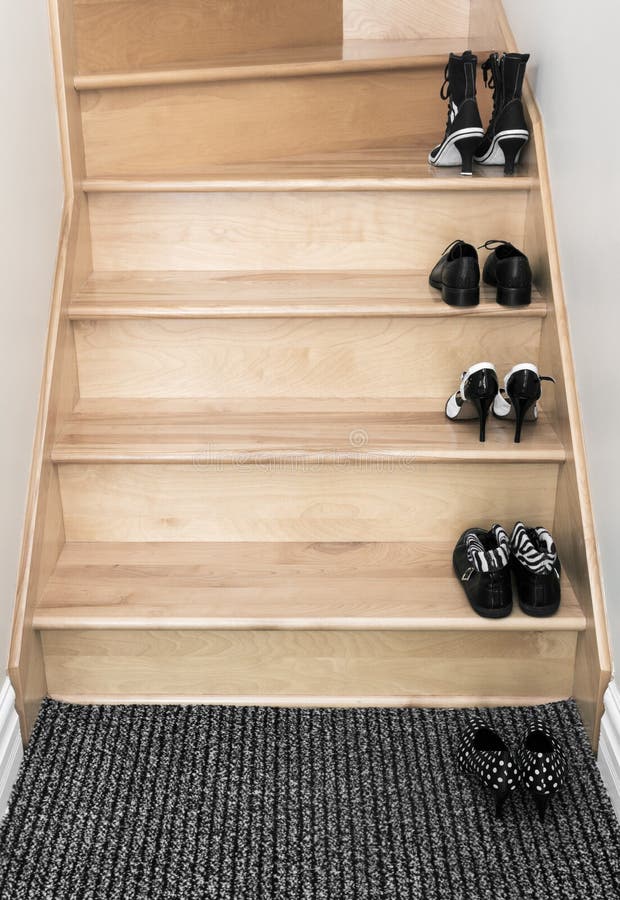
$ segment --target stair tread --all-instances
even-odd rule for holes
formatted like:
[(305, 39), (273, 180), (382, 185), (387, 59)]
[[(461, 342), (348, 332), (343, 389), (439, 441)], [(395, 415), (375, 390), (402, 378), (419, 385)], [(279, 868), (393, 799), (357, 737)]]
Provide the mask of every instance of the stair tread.
[(514, 423), (494, 419), (488, 423), (486, 443), (478, 442), (477, 421), (451, 422), (444, 415), (445, 398), (365, 400), (256, 399), (232, 401), (174, 400), (81, 400), (59, 435), (51, 452), (54, 462), (187, 462), (205, 465), (216, 463), (244, 464), (278, 462), (332, 463), (365, 460), (372, 464), (442, 460), (454, 461), (561, 462), (566, 458), (563, 444), (544, 412), (535, 426), (526, 430), (520, 445), (513, 442)]
[(427, 272), (308, 272), (130, 271), (110, 272), (100, 271), (92, 274), (69, 303), (69, 316), (74, 319), (91, 318), (193, 317), (300, 316), (430, 316), (492, 315), (544, 317), (548, 309), (539, 291), (534, 289), (531, 306), (509, 309), (495, 303), (495, 289), (481, 284), (481, 302), (477, 307), (463, 308), (450, 307), (442, 301), (440, 293), (429, 286)]
[(433, 141), (429, 140), (423, 144), (418, 142), (408, 146), (352, 148), (331, 152), (285, 157), (257, 162), (211, 165), (199, 173), (176, 177), (161, 176), (138, 177), (91, 177), (83, 180), (83, 188), (88, 192), (164, 192), (326, 190), (504, 190), (508, 191), (528, 189), (538, 184), (534, 162), (526, 162), (518, 166), (514, 176), (504, 176), (502, 166), (474, 166), (474, 176), (461, 178), (458, 167), (431, 167), (426, 159)]
[(65, 545), (36, 610), (34, 624), (37, 629), (97, 628), (332, 629), (508, 630), (513, 631), (577, 631), (585, 629), (585, 618), (568, 580), (563, 576), (561, 608), (554, 617), (539, 619), (523, 615), (516, 603), (512, 615), (498, 621), (477, 616), (472, 610), (452, 570), (450, 543), (174, 543), (70, 543)]
[(289, 77), (436, 66), (445, 65), (447, 55), (458, 47), (465, 49), (463, 37), (392, 40), (348, 39), (339, 44), (262, 50), (236, 55), (230, 55), (209, 61), (199, 60), (179, 66), (162, 65), (134, 70), (78, 75), (73, 79), (76, 90), (96, 90), (112, 88), (277, 77)]

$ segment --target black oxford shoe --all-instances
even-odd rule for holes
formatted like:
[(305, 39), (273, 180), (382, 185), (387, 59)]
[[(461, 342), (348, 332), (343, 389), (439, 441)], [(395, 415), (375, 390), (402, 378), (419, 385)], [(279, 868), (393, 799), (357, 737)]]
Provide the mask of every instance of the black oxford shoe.
[(430, 274), (429, 282), (432, 287), (441, 291), (443, 301), (452, 306), (465, 307), (477, 305), (479, 301), (479, 291), (480, 273), (477, 250), (474, 246), (459, 239), (448, 246)]

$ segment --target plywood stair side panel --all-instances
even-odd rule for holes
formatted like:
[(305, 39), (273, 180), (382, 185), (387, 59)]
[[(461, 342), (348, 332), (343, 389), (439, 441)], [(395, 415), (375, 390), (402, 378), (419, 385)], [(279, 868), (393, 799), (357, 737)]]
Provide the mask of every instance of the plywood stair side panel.
[[(555, 393), (557, 427), (569, 455), (558, 481), (558, 493), (553, 529), (560, 545), (564, 547), (565, 567), (576, 585), (589, 624), (578, 640), (572, 693), (578, 701), (583, 718), (596, 747), (603, 708), (603, 696), (611, 675), (611, 661), (605, 604), (590, 494), (584, 440), (570, 339), (568, 316), (564, 296), (542, 119), (530, 86), (526, 80), (524, 98), (532, 129), (530, 155), (535, 155), (540, 183), (540, 190), (531, 195), (527, 218), (525, 250), (532, 256), (540, 285), (553, 303), (542, 332), (541, 359), (544, 366), (556, 376), (558, 383)], [(506, 50), (517, 50), (516, 43), (500, 0), (493, 0), (499, 33)]]

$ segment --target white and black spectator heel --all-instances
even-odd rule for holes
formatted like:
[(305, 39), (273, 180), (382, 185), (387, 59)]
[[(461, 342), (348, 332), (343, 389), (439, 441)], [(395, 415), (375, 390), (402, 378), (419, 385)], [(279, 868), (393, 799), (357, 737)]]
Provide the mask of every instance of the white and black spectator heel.
[(529, 131), (524, 113), (522, 101), (522, 88), (529, 54), (510, 53), (501, 55), (493, 52), (482, 65), (484, 84), (493, 90), (493, 108), (491, 118), (483, 140), (476, 151), (475, 162), (481, 165), (503, 165), (505, 175), (512, 175), (524, 147), (529, 139)]
[(457, 760), (460, 771), (465, 774), (471, 774), (477, 776), (487, 788), (495, 792), (495, 806), (496, 816), (500, 817), (505, 800), (518, 786), (517, 764), (506, 744), (498, 734), (484, 723), (480, 717), (475, 716), (467, 728), (458, 749)]
[(431, 165), (443, 167), (461, 166), (461, 175), (472, 175), (474, 156), (484, 136), (484, 130), (476, 101), (476, 77), (477, 57), (467, 49), (462, 55), (450, 54), (444, 73), (444, 81), (440, 91), (440, 97), (448, 102), (448, 116), (443, 140), (429, 152), (428, 161)]
[(488, 414), (498, 394), (499, 387), (496, 370), (493, 364), (489, 362), (480, 362), (471, 366), (462, 375), (460, 387), (447, 401), (445, 409), (446, 416), (452, 420), (469, 420), (477, 418), (479, 422), (479, 442), (485, 442), (486, 424)]
[(567, 769), (567, 762), (559, 743), (549, 728), (537, 721), (525, 734), (516, 752), (516, 760), (522, 785), (532, 796), (539, 814), (540, 822), (544, 821), (545, 813), (550, 800), (561, 788), (565, 780)]
[(470, 528), (461, 535), (453, 552), (453, 568), (474, 611), (482, 617), (497, 619), (509, 615), (512, 610), (512, 588), (510, 570), (510, 544), (508, 535), (501, 525), (494, 524), (489, 531), (480, 528)]
[(510, 539), (511, 549), (511, 567), (515, 576), (520, 606), (525, 614), (536, 617), (547, 617), (555, 614), (560, 606), (561, 594), (561, 566), (554, 540), (548, 530), (542, 527), (527, 528), (522, 522), (516, 522)]
[(538, 417), (538, 401), (542, 394), (542, 381), (556, 382), (551, 376), (540, 376), (536, 365), (532, 363), (522, 363), (514, 366), (506, 375), (504, 381), (504, 388), (498, 392), (493, 404), (493, 413), (496, 417), (516, 420), (514, 442), (520, 443), (523, 423), (527, 421), (536, 422)]

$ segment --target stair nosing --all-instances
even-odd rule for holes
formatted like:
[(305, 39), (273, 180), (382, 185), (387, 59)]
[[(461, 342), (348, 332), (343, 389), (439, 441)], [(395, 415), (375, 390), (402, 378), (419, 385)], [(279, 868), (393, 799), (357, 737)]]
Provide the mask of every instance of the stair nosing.
[(511, 177), (500, 175), (477, 175), (467, 178), (445, 176), (441, 173), (429, 172), (428, 176), (395, 177), (363, 176), (283, 177), (266, 175), (261, 177), (221, 175), (209, 177), (155, 178), (91, 176), (82, 180), (81, 187), (85, 193), (200, 193), (237, 191), (242, 192), (275, 192), (382, 191), (445, 191), (449, 192), (498, 191), (514, 192), (530, 190), (539, 185), (538, 177), (533, 175), (518, 175)]
[(130, 616), (113, 620), (106, 616), (70, 614), (52, 615), (50, 611), (35, 610), (33, 625), (37, 631), (68, 630), (144, 630), (207, 630), (230, 631), (243, 630), (278, 631), (282, 630), (299, 631), (464, 631), (530, 632), (534, 631), (577, 632), (584, 631), (586, 627), (585, 617), (576, 615), (564, 618), (549, 617), (544, 620), (522, 617), (509, 616), (502, 619), (488, 619), (474, 614), (441, 618), (368, 616), (334, 617), (249, 617), (185, 616), (169, 617)]
[(547, 306), (541, 301), (530, 306), (509, 309), (490, 303), (468, 308), (451, 307), (446, 304), (412, 302), (408, 307), (404, 301), (390, 305), (389, 301), (381, 304), (370, 298), (366, 303), (362, 297), (357, 302), (360, 308), (354, 308), (353, 304), (313, 305), (311, 301), (270, 306), (258, 302), (255, 307), (223, 302), (218, 305), (189, 305), (181, 297), (177, 305), (173, 299), (165, 305), (149, 305), (143, 302), (138, 303), (130, 300), (97, 301), (78, 295), (68, 302), (68, 318), (75, 321), (87, 319), (151, 319), (258, 318), (366, 318), (395, 317), (428, 318), (475, 317), (546, 318)]
[(81, 92), (141, 87), (151, 87), (246, 80), (309, 77), (325, 75), (435, 68), (445, 66), (445, 54), (407, 54), (392, 56), (346, 59), (335, 57), (331, 59), (299, 61), (271, 62), (243, 64), (238, 61), (229, 65), (181, 67), (157, 70), (121, 71), (107, 73), (81, 74), (74, 76), (73, 85), (76, 91)]

